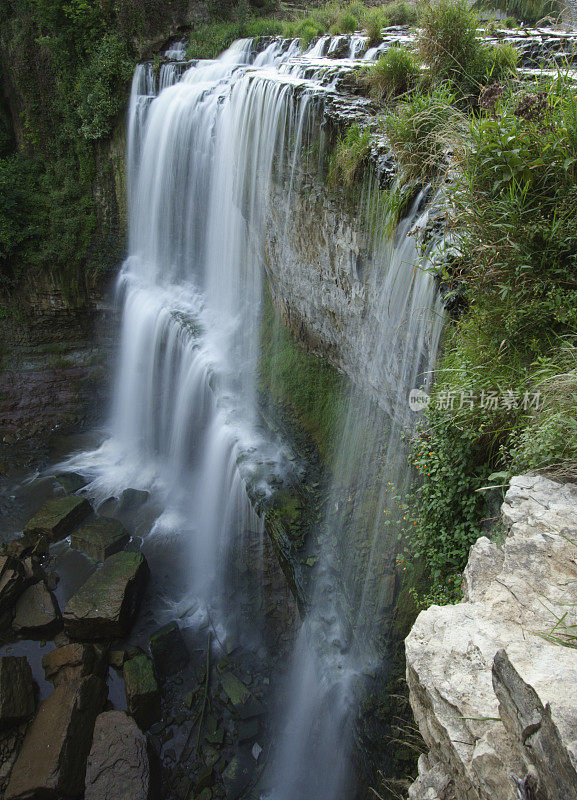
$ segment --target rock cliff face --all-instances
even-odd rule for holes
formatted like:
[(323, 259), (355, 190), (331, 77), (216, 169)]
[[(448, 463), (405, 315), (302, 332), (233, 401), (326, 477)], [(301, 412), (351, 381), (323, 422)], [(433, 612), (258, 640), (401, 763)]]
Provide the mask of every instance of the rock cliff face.
[(577, 797), (577, 657), (574, 649), (577, 613), (577, 485), (556, 483), (538, 475), (513, 478), (501, 512), (509, 533), (501, 546), (482, 537), (471, 549), (464, 579), (464, 600), (455, 606), (431, 607), (420, 614), (406, 642), (407, 672), (411, 705), (429, 752), (419, 759), (419, 775), (408, 795), (413, 800), (568, 800)]

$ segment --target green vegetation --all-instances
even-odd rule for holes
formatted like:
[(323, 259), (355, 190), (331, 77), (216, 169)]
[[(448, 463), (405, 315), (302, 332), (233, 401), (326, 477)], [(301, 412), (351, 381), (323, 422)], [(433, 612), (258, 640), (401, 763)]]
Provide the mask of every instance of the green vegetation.
[(577, 234), (574, 223), (577, 213), (577, 99), (573, 84), (562, 75), (548, 84), (520, 86), (502, 93), (487, 116), (473, 117), (456, 166), (457, 177), (449, 192), (455, 253), (436, 268), (443, 285), (460, 290), (465, 313), (450, 325), (431, 403), (411, 457), (423, 480), (410, 504), (413, 514), (410, 537), (413, 558), (425, 565), (430, 587), (423, 602), (457, 598), (459, 579), (471, 543), (495, 524), (499, 501), (508, 476), (522, 470), (538, 469), (573, 477), (577, 463), (577, 309)]
[(505, 22), (518, 21), (534, 25), (540, 21), (549, 18), (558, 19), (560, 12), (560, 3), (556, 0), (476, 0), (475, 7), (479, 9), (500, 10), (511, 15)]
[(367, 164), (371, 148), (371, 133), (369, 128), (362, 129), (357, 123), (347, 129), (344, 134), (339, 137), (329, 163), (329, 184), (334, 185), (341, 184), (350, 189), (354, 186), (358, 179), (362, 175)]
[(260, 379), (262, 387), (274, 402), (287, 407), (303, 429), (313, 438), (321, 454), (329, 464), (342, 427), (346, 410), (346, 388), (342, 376), (322, 358), (310, 354), (297, 344), (274, 308), (271, 299), (267, 296), (264, 303), (261, 342)]
[(381, 55), (374, 66), (368, 67), (363, 77), (369, 87), (371, 96), (377, 99), (389, 99), (406, 93), (415, 86), (419, 72), (419, 67), (414, 55), (409, 49), (402, 47), (392, 47)]

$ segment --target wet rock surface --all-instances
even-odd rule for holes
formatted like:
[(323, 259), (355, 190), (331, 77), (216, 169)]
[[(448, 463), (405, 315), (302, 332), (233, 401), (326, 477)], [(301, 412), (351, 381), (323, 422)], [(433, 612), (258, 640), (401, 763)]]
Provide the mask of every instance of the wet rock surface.
[(516, 800), (520, 797), (553, 800), (575, 797), (577, 782), (577, 659), (571, 641), (577, 605), (577, 485), (559, 483), (540, 476), (513, 477), (501, 511), (509, 533), (501, 546), (482, 536), (471, 549), (464, 579), (464, 601), (454, 606), (433, 606), (420, 614), (406, 642), (407, 676), (414, 715), (429, 752), (419, 759), (419, 776), (409, 792), (410, 800), (454, 800)]
[(14, 630), (21, 635), (31, 638), (50, 638), (63, 626), (59, 607), (55, 597), (47, 588), (43, 582), (38, 582), (26, 589), (17, 602), (12, 625)]
[(159, 687), (154, 674), (153, 661), (144, 653), (138, 653), (125, 661), (123, 671), (128, 710), (142, 729), (147, 730), (161, 717), (161, 701)]
[(70, 636), (80, 639), (93, 639), (120, 638), (127, 634), (136, 614), (145, 589), (149, 574), (147, 562), (142, 554), (134, 552), (120, 552), (108, 558), (69, 601), (63, 613), (65, 629)]
[(46, 537), (51, 543), (68, 536), (77, 525), (91, 513), (92, 509), (89, 502), (84, 498), (71, 495), (49, 499), (42, 507), (27, 523), (23, 532), (25, 538), (32, 537)]
[(102, 648), (89, 644), (72, 643), (57, 648), (43, 657), (42, 662), (46, 678), (53, 683), (56, 688), (61, 684), (79, 680), (90, 675), (95, 675), (103, 679), (105, 678), (107, 663), (106, 653)]
[(71, 535), (71, 547), (82, 552), (97, 561), (102, 562), (110, 556), (122, 550), (130, 539), (129, 535), (122, 524), (118, 520), (98, 518), (83, 525)]
[(87, 756), (91, 746), (95, 720), (102, 709), (106, 698), (106, 685), (97, 677), (91, 676), (79, 681), (60, 685), (42, 704), (36, 717), (26, 735), (19, 755), (14, 766), (5, 795), (6, 800), (34, 797), (57, 798), (75, 798), (83, 792)]
[(87, 764), (84, 799), (89, 800), (152, 800), (152, 781), (147, 738), (139, 729), (134, 720), (122, 711), (109, 711), (99, 715), (96, 721), (92, 745)]
[(36, 705), (35, 688), (30, 667), (26, 659), (22, 657), (7, 657), (0, 658), (0, 732), (8, 728), (18, 725), (27, 720), (33, 715)]

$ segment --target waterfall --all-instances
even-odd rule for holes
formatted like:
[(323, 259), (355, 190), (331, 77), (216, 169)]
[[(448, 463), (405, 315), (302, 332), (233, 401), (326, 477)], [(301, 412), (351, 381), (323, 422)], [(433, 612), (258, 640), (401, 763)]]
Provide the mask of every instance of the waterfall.
[[(402, 513), (398, 502), (410, 484), (410, 473), (403, 436), (411, 435), (416, 419), (408, 404), (409, 391), (430, 381), (442, 328), (443, 310), (434, 282), (420, 251), (420, 237), (428, 222), (429, 208), (423, 209), (425, 195), (422, 191), (390, 240), (382, 232), (390, 228), (387, 212), (375, 218), (371, 190), (360, 214), (374, 223), (372, 271), (369, 277), (376, 300), (373, 316), (366, 317), (360, 336), (369, 336), (373, 347), (368, 363), (363, 364), (365, 389), (351, 391), (346, 418), (335, 460), (326, 513), (319, 530), (320, 556), (310, 608), (301, 629), (288, 678), (288, 709), (281, 725), (276, 760), (270, 774), (268, 797), (274, 800), (344, 800), (351, 796), (351, 751), (354, 720), (363, 691), (363, 681), (372, 671), (383, 670), (384, 651), (379, 648), (379, 637), (384, 634), (394, 598), (394, 565), (397, 547), (396, 532)], [(370, 389), (379, 386), (389, 391), (375, 395)]]
[[(118, 279), (117, 296), (122, 313), (120, 351), (107, 440), (96, 452), (77, 456), (69, 465), (92, 476), (87, 491), (98, 501), (128, 486), (148, 490), (159, 510), (143, 545), (144, 552), (167, 551), (187, 582), (184, 600), (181, 585), (165, 587), (170, 615), (176, 610), (192, 624), (215, 624), (226, 631), (235, 620), (239, 603), (234, 578), (236, 549), (259, 548), (264, 526), (248, 495), (266, 496), (290, 469), (291, 455), (264, 430), (259, 420), (256, 383), (268, 205), (273, 180), (284, 188), (284, 231), (290, 229), (292, 196), (301, 189), (299, 163), (320, 129), (327, 98), (336, 97), (335, 82), (366, 50), (366, 36), (323, 37), (302, 54), (298, 41), (274, 39), (259, 53), (251, 40), (240, 40), (214, 61), (164, 63), (157, 76), (149, 63), (139, 65), (134, 73), (128, 121), (129, 252)], [(440, 330), (440, 307), (431, 275), (419, 268), (419, 237), (411, 234), (427, 222), (421, 194), (391, 240), (381, 234), (389, 225), (386, 217), (375, 220), (374, 190), (368, 187), (358, 215), (373, 232), (373, 266), (367, 278), (372, 304), (359, 335), (371, 343), (369, 362), (361, 366), (364, 390), (350, 393), (346, 421), (334, 463), (326, 515), (318, 530), (321, 551), (310, 608), (299, 635), (292, 666), (290, 703), (282, 722), (276, 755), (263, 783), (265, 793), (277, 800), (335, 800), (346, 797), (349, 746), (359, 678), (374, 667), (377, 656), (375, 641), (390, 603), (394, 546), (382, 523), (395, 517), (392, 488), (401, 490), (408, 477), (400, 434), (412, 426), (407, 395), (432, 368)], [(182, 59), (183, 48), (175, 45), (173, 58)]]

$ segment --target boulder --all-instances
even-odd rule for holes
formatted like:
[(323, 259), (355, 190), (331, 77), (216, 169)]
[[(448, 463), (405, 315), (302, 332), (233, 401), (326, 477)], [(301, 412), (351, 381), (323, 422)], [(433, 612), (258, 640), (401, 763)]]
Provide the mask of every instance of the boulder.
[(40, 509), (27, 523), (23, 531), (25, 539), (32, 537), (44, 537), (51, 542), (59, 541), (69, 535), (73, 529), (91, 513), (90, 503), (86, 499), (75, 496), (64, 496), (48, 500)]
[(12, 617), (11, 611), (16, 602), (25, 589), (27, 584), (26, 574), (23, 565), (16, 559), (10, 556), (2, 555), (0, 559), (0, 627), (5, 627), (10, 624)]
[(92, 675), (96, 675), (104, 680), (107, 670), (107, 661), (106, 652), (99, 647), (89, 644), (72, 643), (57, 648), (44, 656), (42, 660), (42, 665), (44, 669), (46, 680), (51, 681), (55, 687), (63, 683), (77, 680)]
[(55, 479), (67, 493), (72, 494), (78, 491), (88, 484), (88, 480), (79, 474), (74, 472), (63, 472), (55, 475)]
[(139, 729), (135, 722), (123, 711), (109, 711), (101, 714), (97, 719), (94, 730), (94, 735), (87, 766), (84, 800), (148, 800), (151, 796), (151, 771), (146, 737)]
[(150, 648), (154, 661), (157, 674), (163, 678), (169, 677), (181, 671), (189, 661), (189, 655), (177, 622), (171, 622), (154, 632), (150, 639)]
[(28, 798), (44, 798), (49, 799), (76, 798), (83, 793), (87, 758), (91, 747), (95, 721), (105, 702), (107, 693), (106, 686), (102, 680), (93, 675), (79, 681), (61, 684), (41, 705), (37, 715), (27, 733), (19, 755), (13, 769), (5, 795), (5, 800), (24, 800)]
[(26, 589), (19, 599), (15, 607), (14, 619), (12, 624), (15, 631), (20, 634), (32, 638), (49, 638), (56, 633), (62, 624), (60, 611), (55, 597), (46, 587), (43, 582), (39, 582)]
[(148, 730), (160, 717), (161, 713), (159, 688), (154, 673), (152, 660), (143, 652), (131, 658), (124, 663), (124, 678), (128, 712), (135, 718), (138, 725), (144, 730)]
[(7, 656), (0, 658), (0, 729), (4, 730), (25, 721), (33, 715), (36, 706), (35, 697), (35, 687), (30, 666), (25, 657), (13, 657)]
[(116, 520), (101, 517), (87, 523), (74, 532), (71, 537), (71, 545), (73, 549), (79, 550), (95, 560), (102, 562), (110, 556), (122, 550), (131, 538), (121, 523)]
[(146, 560), (142, 554), (133, 552), (121, 552), (111, 556), (96, 570), (79, 590), (68, 602), (65, 608), (63, 617), (66, 631), (71, 637), (79, 639), (109, 639), (120, 638), (127, 634), (137, 611), (144, 592), (149, 575), (149, 569)]
[(411, 800), (462, 798), (469, 800), (514, 800), (537, 797), (552, 800), (577, 798), (577, 661), (573, 647), (577, 617), (577, 485), (556, 483), (542, 476), (513, 477), (501, 511), (508, 533), (501, 545), (482, 536), (471, 548), (463, 583), (464, 600), (456, 605), (433, 606), (420, 613), (405, 643), (410, 703), (429, 752), (419, 759), (419, 776), (408, 792)]

